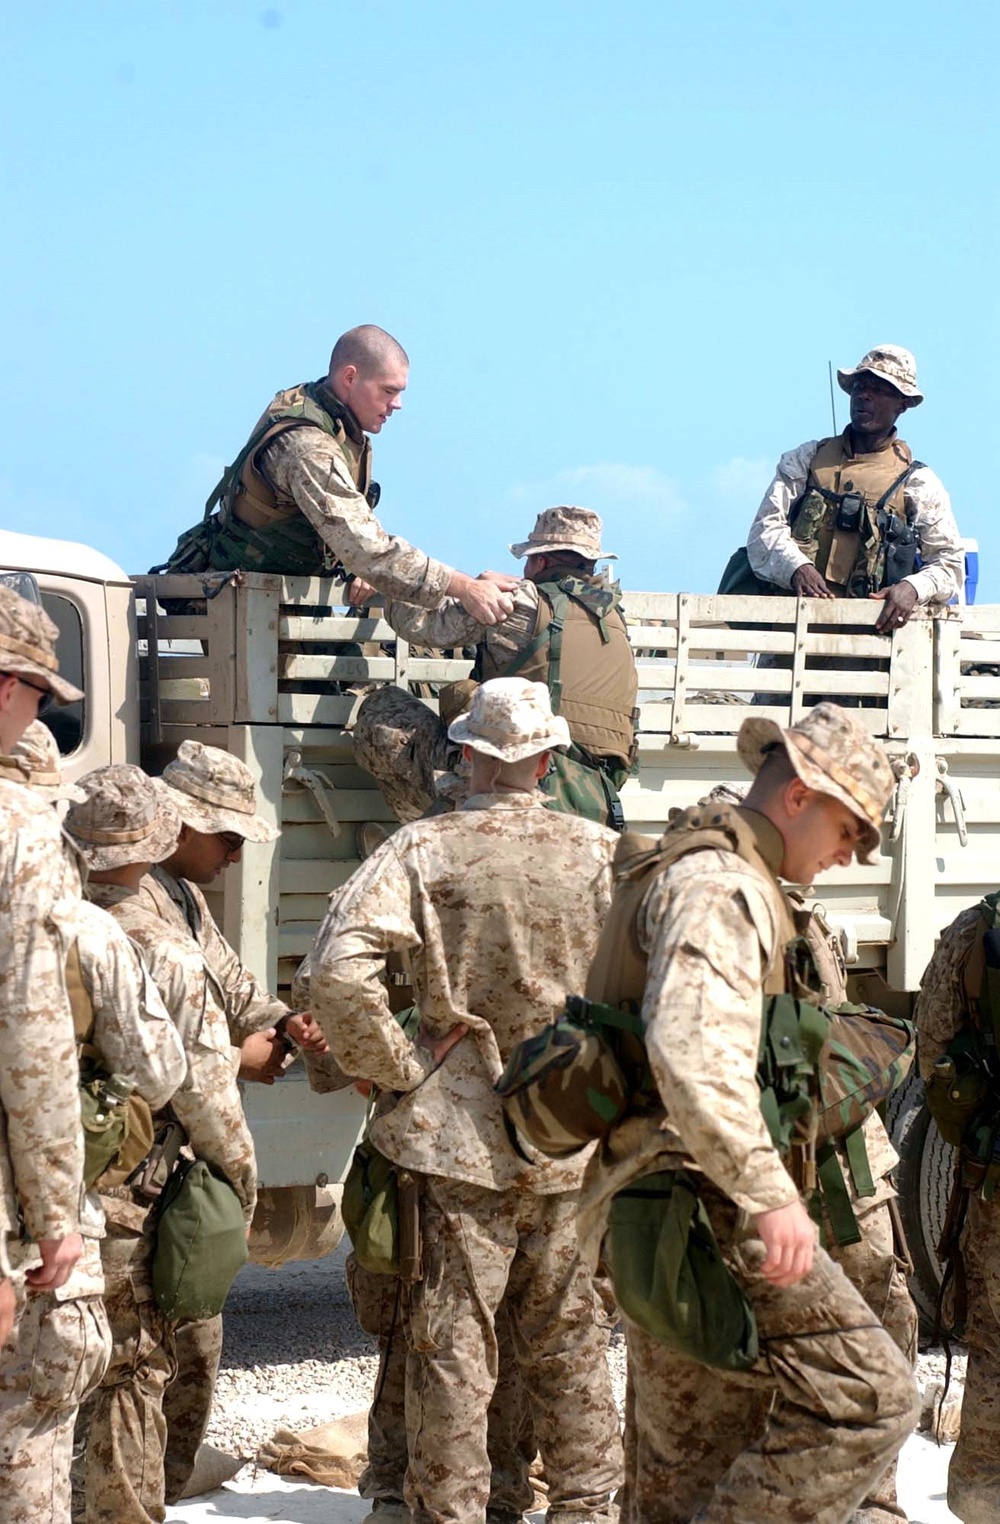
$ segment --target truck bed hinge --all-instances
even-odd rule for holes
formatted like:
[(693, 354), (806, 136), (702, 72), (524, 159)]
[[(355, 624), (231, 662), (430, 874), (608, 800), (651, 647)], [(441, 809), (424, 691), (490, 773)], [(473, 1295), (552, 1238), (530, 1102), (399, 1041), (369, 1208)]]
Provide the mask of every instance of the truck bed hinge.
[(951, 804), (960, 844), (964, 847), (968, 845), (968, 832), (965, 814), (964, 800), (960, 788), (948, 773), (948, 761), (942, 757), (936, 757), (936, 764), (938, 773), (937, 788), (948, 800)]
[(308, 790), (312, 795), (331, 834), (335, 837), (341, 835), (341, 827), (333, 802), (336, 791), (335, 787), (326, 775), (318, 770), (311, 769), (302, 765), (302, 752), (290, 749), (286, 756), (282, 779), (283, 792), (289, 783), (295, 783)]

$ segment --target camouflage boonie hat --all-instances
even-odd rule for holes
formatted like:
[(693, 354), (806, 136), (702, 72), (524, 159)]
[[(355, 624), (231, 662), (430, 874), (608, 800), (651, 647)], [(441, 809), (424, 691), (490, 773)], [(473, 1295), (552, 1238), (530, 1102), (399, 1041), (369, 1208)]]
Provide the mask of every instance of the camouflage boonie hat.
[(548, 688), (543, 684), (516, 677), (490, 679), (477, 688), (470, 706), (448, 728), (449, 739), (504, 762), (516, 762), (555, 748), (568, 748), (571, 743), (569, 728), (564, 718), (553, 714)]
[(275, 840), (281, 832), (256, 813), (256, 789), (251, 771), (241, 760), (222, 750), (193, 740), (185, 740), (181, 744), (176, 757), (164, 770), (162, 780), (184, 824), (203, 834), (232, 833), (254, 843), (263, 843)]
[(756, 776), (771, 748), (784, 746), (797, 775), (810, 788), (839, 799), (861, 823), (863, 829), (855, 850), (859, 862), (870, 864), (877, 861), (883, 815), (895, 788), (895, 778), (886, 751), (849, 712), (828, 701), (816, 706), (791, 728), (784, 731), (774, 720), (750, 718), (744, 721), (737, 739), (738, 754), (750, 772)]
[(605, 1136), (629, 1105), (628, 1087), (623, 1072), (609, 1046), (596, 1031), (586, 1029), (574, 1021), (562, 1018), (517, 1045), (495, 1087), (502, 1099), (506, 1121), (529, 1143), (551, 1158), (565, 1158)]
[(58, 661), (56, 655), (57, 628), (43, 608), (0, 584), (0, 674), (18, 676), (51, 693), (57, 704), (64, 705), (83, 698), (83, 692), (58, 675)]
[(894, 345), (880, 345), (869, 351), (853, 369), (837, 369), (838, 384), (847, 393), (852, 392), (854, 379), (861, 373), (871, 373), (890, 383), (906, 400), (908, 407), (915, 407), (925, 399), (917, 386), (916, 358), (907, 349)]
[(158, 863), (169, 857), (176, 847), (181, 821), (164, 788), (136, 765), (118, 764), (93, 771), (79, 780), (84, 800), (71, 806), (63, 826), (81, 852), (92, 872), (103, 872), (136, 863)]
[(0, 759), (0, 775), (26, 784), (38, 793), (54, 802), (61, 800), (81, 802), (86, 796), (81, 788), (63, 779), (61, 769), (61, 755), (51, 730), (42, 721), (36, 720), (30, 723), (13, 749), (10, 758)]
[(519, 559), (532, 555), (563, 550), (572, 551), (589, 560), (613, 560), (618, 556), (601, 550), (602, 519), (595, 511), (575, 506), (557, 506), (543, 511), (537, 516), (536, 523), (527, 540), (509, 545), (510, 552)]

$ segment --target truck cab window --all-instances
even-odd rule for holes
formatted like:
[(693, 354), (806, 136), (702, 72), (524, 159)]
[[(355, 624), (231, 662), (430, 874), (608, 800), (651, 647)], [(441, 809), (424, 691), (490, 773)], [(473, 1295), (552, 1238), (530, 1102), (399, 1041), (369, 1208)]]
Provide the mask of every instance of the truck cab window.
[[(60, 673), (81, 689), (85, 688), (84, 637), (83, 624), (79, 611), (69, 598), (53, 592), (42, 591), (41, 600), (44, 608), (58, 628), (57, 650)], [(63, 707), (53, 708), (43, 719), (52, 732), (62, 755), (68, 756), (77, 750), (83, 739), (86, 722), (85, 698)]]

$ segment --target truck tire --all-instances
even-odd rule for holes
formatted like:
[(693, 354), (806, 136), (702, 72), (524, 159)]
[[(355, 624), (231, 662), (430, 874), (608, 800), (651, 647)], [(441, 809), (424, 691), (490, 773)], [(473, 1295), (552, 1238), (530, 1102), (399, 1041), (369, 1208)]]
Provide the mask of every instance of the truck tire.
[(922, 1080), (914, 1072), (888, 1103), (886, 1120), (892, 1141), (900, 1157), (896, 1178), (900, 1210), (913, 1267), (910, 1287), (926, 1333), (933, 1325), (942, 1271), (936, 1247), (943, 1227), (952, 1182), (954, 1149), (942, 1141), (924, 1098)]

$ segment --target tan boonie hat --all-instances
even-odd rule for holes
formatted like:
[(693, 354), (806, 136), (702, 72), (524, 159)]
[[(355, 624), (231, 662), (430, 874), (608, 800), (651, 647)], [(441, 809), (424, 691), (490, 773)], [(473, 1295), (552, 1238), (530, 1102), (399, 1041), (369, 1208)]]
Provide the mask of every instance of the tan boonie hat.
[(510, 552), (517, 558), (563, 550), (575, 552), (587, 560), (606, 560), (617, 559), (616, 555), (601, 550), (602, 519), (595, 511), (575, 506), (558, 506), (541, 511), (527, 541), (509, 545)]
[(7, 587), (0, 584), (0, 674), (18, 676), (50, 692), (57, 704), (64, 705), (83, 698), (83, 692), (58, 675), (58, 661), (56, 655), (57, 627), (39, 605), (24, 598)]
[(275, 840), (281, 832), (256, 814), (256, 790), (252, 773), (242, 761), (221, 749), (191, 740), (181, 742), (176, 758), (164, 770), (162, 781), (184, 823), (194, 830), (207, 834), (232, 833), (252, 842), (263, 843)]
[(863, 373), (871, 373), (889, 382), (906, 400), (909, 407), (917, 406), (925, 399), (917, 387), (917, 373), (915, 357), (907, 349), (893, 345), (880, 345), (869, 351), (854, 369), (838, 369), (837, 374), (839, 385), (845, 392), (852, 392), (854, 378)]
[(81, 788), (63, 779), (61, 769), (61, 756), (54, 735), (44, 722), (37, 720), (30, 723), (15, 746), (9, 758), (0, 759), (0, 775), (25, 783), (38, 793), (52, 800), (82, 801), (86, 796)]
[(78, 781), (84, 797), (82, 802), (71, 806), (64, 822), (64, 828), (81, 851), (91, 872), (101, 872), (141, 862), (158, 863), (170, 856), (177, 844), (181, 821), (164, 788), (137, 766), (120, 764), (93, 771)]
[(750, 718), (744, 721), (737, 739), (738, 754), (751, 773), (756, 775), (773, 746), (784, 746), (797, 775), (810, 788), (834, 797), (847, 807), (864, 826), (855, 851), (859, 862), (871, 863), (877, 860), (883, 815), (895, 788), (895, 778), (886, 752), (861, 723), (836, 704), (824, 701), (808, 712), (797, 724), (784, 731), (774, 720)]
[(571, 740), (567, 721), (552, 712), (549, 692), (545, 684), (514, 677), (487, 680), (476, 691), (469, 709), (452, 722), (448, 730), (449, 739), (504, 762), (516, 762), (552, 749), (569, 747)]

